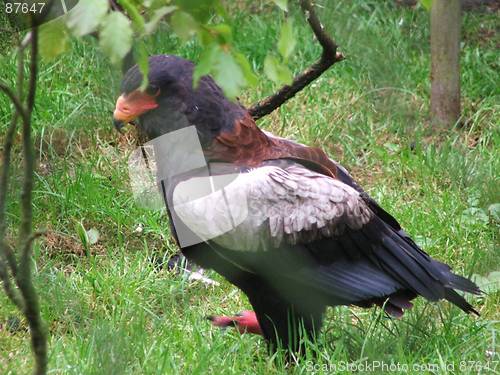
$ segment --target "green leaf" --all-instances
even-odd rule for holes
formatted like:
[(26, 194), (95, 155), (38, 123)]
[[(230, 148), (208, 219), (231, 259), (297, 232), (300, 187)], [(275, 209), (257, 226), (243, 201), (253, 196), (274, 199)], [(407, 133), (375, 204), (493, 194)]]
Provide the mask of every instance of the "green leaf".
[(282, 83), (291, 84), (293, 78), (289, 68), (279, 62), (275, 57), (271, 55), (267, 55), (264, 62), (264, 72), (273, 82), (281, 84)]
[(82, 223), (80, 222), (75, 222), (75, 230), (78, 236), (82, 243), (82, 244), (86, 245), (88, 242), (86, 231)]
[(296, 45), (296, 41), (293, 34), (293, 23), (291, 19), (287, 19), (285, 23), (283, 23), (280, 33), (278, 44), (278, 50), (285, 62), (286, 62), (293, 51)]
[(50, 61), (65, 51), (67, 47), (67, 43), (69, 36), (63, 17), (60, 17), (44, 24), (40, 27), (39, 42), (40, 53), (43, 59)]
[(123, 7), (127, 14), (129, 16), (136, 31), (141, 34), (145, 31), (145, 22), (143, 17), (140, 13), (138, 7), (141, 4), (133, 0), (131, 2), (128, 0), (118, 0), (118, 3)]
[(273, 82), (277, 82), (279, 81), (278, 77), (277, 66), (279, 63), (275, 57), (271, 55), (268, 54), (265, 59), (264, 62), (264, 72)]
[(257, 85), (258, 81), (258, 79), (255, 73), (254, 73), (248, 60), (242, 53), (235, 53), (234, 56), (236, 60), (241, 68), (245, 79), (249, 85), (253, 87), (253, 86)]
[(233, 39), (232, 35), (232, 31), (230, 26), (226, 24), (217, 24), (219, 25), (211, 26), (204, 25), (201, 27), (197, 26), (197, 30), (196, 30), (199, 42), (203, 46), (209, 46), (214, 43), (221, 45), (226, 44), (232, 44)]
[(101, 48), (109, 57), (112, 63), (115, 64), (119, 63), (126, 55), (130, 51), (132, 44), (132, 37), (133, 33), (130, 20), (120, 12), (111, 12), (103, 19), (102, 26), (99, 35), (99, 43)]
[(420, 2), (424, 8), (428, 11), (430, 11), (432, 6), (432, 0), (420, 0)]
[(214, 43), (205, 47), (195, 68), (193, 74), (193, 84), (195, 88), (198, 84), (199, 80), (201, 77), (210, 73), (216, 62), (217, 56), (220, 51), (220, 46)]
[(82, 222), (75, 221), (75, 230), (81, 242), (84, 249), (85, 255), (88, 256), (90, 255), (89, 246), (89, 239), (87, 233), (84, 226)]
[(288, 0), (271, 0), (284, 11), (287, 11), (288, 9)]
[(137, 64), (141, 73), (143, 77), (142, 84), (141, 82), (140, 90), (145, 90), (149, 83), (148, 75), (149, 71), (149, 64), (148, 53), (146, 49), (145, 45), (143, 41), (142, 41), (137, 44), (136, 48), (135, 53)]
[(228, 52), (219, 49), (216, 55), (214, 71), (214, 78), (221, 87), (228, 98), (233, 100), (239, 94), (240, 90), (246, 83), (244, 76), (239, 64), (238, 64), (233, 56)]
[(217, 41), (215, 37), (206, 26), (202, 28), (199, 28), (197, 32), (198, 39), (201, 45), (205, 47), (209, 46), (213, 43), (216, 43)]
[(106, 15), (109, 5), (108, 1), (98, 0), (81, 0), (68, 14), (67, 25), (75, 36), (83, 36), (95, 31), (100, 23), (101, 19)]
[(196, 87), (201, 77), (212, 73), (214, 78), (224, 91), (227, 96), (231, 99), (235, 98), (246, 84), (255, 85), (257, 82), (257, 78), (253, 72), (247, 59), (240, 53), (231, 54), (223, 49), (215, 43), (206, 47), (202, 53), (200, 59), (195, 68), (193, 75), (193, 84)]
[(178, 8), (175, 6), (164, 6), (160, 8), (155, 10), (153, 15), (150, 20), (150, 21), (145, 24), (145, 33), (150, 34), (155, 30), (158, 24), (163, 18), (164, 17), (169, 14), (176, 10)]
[(231, 27), (225, 24), (219, 24), (214, 26), (213, 26), (209, 29), (216, 34), (219, 42), (219, 44), (227, 43), (231, 43), (233, 38), (232, 37), (232, 32)]
[(194, 18), (189, 14), (183, 11), (177, 11), (171, 16), (170, 23), (174, 31), (180, 38), (184, 40), (188, 40), (192, 35), (194, 35), (198, 28), (198, 24)]

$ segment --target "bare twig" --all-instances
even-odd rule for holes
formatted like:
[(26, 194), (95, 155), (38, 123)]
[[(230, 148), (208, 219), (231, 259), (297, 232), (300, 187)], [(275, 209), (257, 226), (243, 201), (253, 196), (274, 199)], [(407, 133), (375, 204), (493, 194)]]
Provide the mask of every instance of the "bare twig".
[(17, 274), (17, 261), (14, 253), (11, 248), (6, 244), (6, 206), (8, 182), (11, 159), (12, 146), (18, 118), (17, 113), (15, 113), (12, 118), (10, 125), (7, 132), (3, 148), (3, 159), (2, 168), (0, 174), (0, 258), (4, 258), (7, 262), (14, 276)]
[[(2, 168), (0, 172), (0, 256), (5, 258), (11, 271), (13, 276), (15, 277), (17, 273), (17, 260), (13, 251), (7, 243), (5, 238), (6, 234), (6, 204), (8, 185), (9, 173), (14, 135), (16, 130), (19, 116), (17, 110), (13, 115), (10, 125), (7, 131), (3, 149), (3, 161)], [(21, 45), (19, 48), (17, 58), (18, 62), (17, 67), (17, 96), (22, 103), (23, 94), (24, 72), (24, 52), (25, 46)], [(6, 268), (7, 275), (8, 277), (8, 271)], [(4, 288), (8, 288), (7, 284)], [(7, 291), (6, 289), (7, 294), (10, 295)]]
[(310, 0), (300, 0), (300, 5), (312, 30), (323, 49), (320, 59), (294, 78), (291, 85), (285, 85), (272, 95), (258, 102), (249, 109), (250, 115), (256, 120), (270, 113), (287, 101), (293, 97), (306, 86), (316, 79), (334, 64), (344, 59), (343, 55), (337, 52), (337, 45), (326, 32), (315, 12), (314, 8)]

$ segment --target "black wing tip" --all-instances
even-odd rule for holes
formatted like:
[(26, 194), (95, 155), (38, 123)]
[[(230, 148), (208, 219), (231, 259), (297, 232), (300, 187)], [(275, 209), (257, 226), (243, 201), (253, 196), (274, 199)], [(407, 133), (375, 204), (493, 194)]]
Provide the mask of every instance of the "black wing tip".
[(449, 281), (447, 287), (451, 289), (454, 289), (469, 293), (476, 295), (482, 295), (486, 293), (482, 290), (481, 290), (479, 286), (471, 280), (462, 276), (454, 274), (450, 272), (451, 276)]
[(474, 314), (479, 317), (480, 313), (469, 303), (459, 294), (454, 290), (452, 289), (446, 288), (445, 293), (445, 299), (447, 300), (458, 307), (466, 313), (469, 314)]
[(466, 302), (465, 305), (466, 308), (465, 308), (461, 306), (457, 306), (459, 307), (465, 312), (468, 314), (472, 314), (478, 317), (482, 316), (481, 315), (473, 306)]
[(481, 315), (477, 310), (472, 307), (471, 308), (471, 309), (469, 313), (469, 314), (471, 313), (477, 316), (478, 317), (482, 316)]

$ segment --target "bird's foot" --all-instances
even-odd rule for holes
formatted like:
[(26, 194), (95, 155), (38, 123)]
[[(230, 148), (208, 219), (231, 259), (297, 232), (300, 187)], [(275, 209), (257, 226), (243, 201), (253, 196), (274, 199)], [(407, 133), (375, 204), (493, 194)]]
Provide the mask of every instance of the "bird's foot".
[(262, 331), (254, 311), (246, 310), (234, 316), (229, 317), (227, 316), (209, 316), (208, 318), (213, 325), (221, 328), (230, 327), (234, 327), (241, 333), (251, 333), (255, 334), (262, 335)]

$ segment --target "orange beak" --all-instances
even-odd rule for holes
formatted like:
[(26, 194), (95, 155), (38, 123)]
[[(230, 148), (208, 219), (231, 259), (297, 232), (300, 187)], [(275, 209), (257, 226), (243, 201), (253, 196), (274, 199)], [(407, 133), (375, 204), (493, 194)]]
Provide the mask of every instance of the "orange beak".
[(158, 96), (159, 92), (154, 95), (150, 95), (141, 91), (137, 90), (127, 94), (122, 94), (117, 100), (113, 116), (113, 125), (120, 131), (124, 124), (129, 123), (147, 111), (157, 108), (158, 104), (156, 101), (156, 97)]

